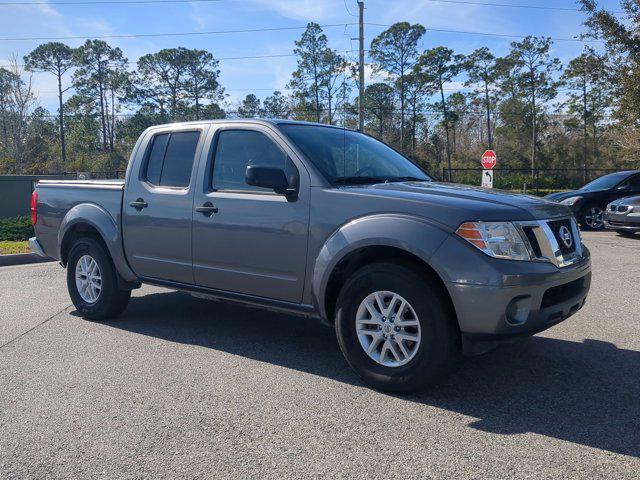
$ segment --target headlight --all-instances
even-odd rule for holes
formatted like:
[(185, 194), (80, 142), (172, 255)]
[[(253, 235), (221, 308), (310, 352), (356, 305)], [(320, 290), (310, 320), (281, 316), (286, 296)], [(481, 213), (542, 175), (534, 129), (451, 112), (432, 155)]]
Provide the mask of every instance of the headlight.
[(582, 196), (573, 196), (575, 197), (570, 197), (566, 199), (561, 201), (560, 203), (564, 205), (570, 206), (570, 207), (577, 203), (577, 202), (583, 198)]
[(513, 224), (509, 222), (465, 222), (459, 226), (456, 232), (458, 235), (488, 255), (497, 258), (516, 260), (530, 260), (529, 252), (523, 239), (519, 232)]

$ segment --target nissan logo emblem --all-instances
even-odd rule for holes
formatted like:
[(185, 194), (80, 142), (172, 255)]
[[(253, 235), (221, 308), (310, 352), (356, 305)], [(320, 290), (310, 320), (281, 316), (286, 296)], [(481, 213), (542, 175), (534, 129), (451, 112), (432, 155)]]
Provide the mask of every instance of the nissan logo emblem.
[(570, 230), (566, 226), (562, 225), (559, 229), (559, 236), (562, 241), (567, 248), (571, 247), (573, 242)]

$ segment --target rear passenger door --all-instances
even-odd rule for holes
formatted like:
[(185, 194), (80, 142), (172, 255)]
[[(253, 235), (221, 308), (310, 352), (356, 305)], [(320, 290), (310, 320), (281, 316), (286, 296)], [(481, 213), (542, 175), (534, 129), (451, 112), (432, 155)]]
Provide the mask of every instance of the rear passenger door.
[(130, 171), (123, 206), (123, 234), (125, 251), (130, 265), (138, 276), (193, 284), (191, 233), (194, 188), (193, 174), (202, 150), (207, 127), (197, 128), (186, 126), (177, 129), (165, 130), (154, 130), (148, 133), (141, 146), (144, 153), (137, 158)]
[[(309, 217), (309, 174), (283, 140), (268, 127), (256, 125), (246, 126), (236, 125), (216, 128), (208, 159), (201, 168), (203, 184), (196, 194), (193, 205), (197, 208), (206, 205), (214, 206), (215, 212), (195, 213), (193, 227), (193, 265), (196, 284), (211, 288), (292, 302), (301, 302), (304, 285)], [(299, 179), (298, 196), (288, 197), (268, 189), (248, 185), (245, 181), (245, 172), (248, 165), (283, 168), (288, 177)]]

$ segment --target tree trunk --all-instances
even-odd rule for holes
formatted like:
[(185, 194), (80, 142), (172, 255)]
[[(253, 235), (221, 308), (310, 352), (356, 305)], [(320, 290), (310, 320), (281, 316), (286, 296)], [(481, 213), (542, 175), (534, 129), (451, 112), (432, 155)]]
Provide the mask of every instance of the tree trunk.
[(62, 162), (65, 166), (67, 162), (66, 148), (66, 144), (64, 126), (64, 119), (62, 83), (61, 76), (62, 78), (62, 74), (59, 69), (57, 73), (58, 85), (59, 113), (59, 130), (61, 149)]
[(199, 96), (199, 92), (197, 87), (194, 87), (195, 104), (196, 116), (196, 120), (200, 120), (200, 109)]
[(171, 115), (172, 119), (176, 117), (177, 103), (177, 87), (173, 86), (171, 88), (172, 95), (171, 93)]
[(485, 98), (487, 121), (487, 134), (489, 150), (493, 150), (493, 141), (491, 129), (491, 110), (488, 84), (485, 80)]
[(321, 119), (320, 112), (319, 85), (318, 79), (317, 66), (315, 62), (314, 63), (314, 89), (316, 105), (316, 119), (317, 123), (320, 123), (320, 117)]
[(111, 125), (109, 138), (110, 150), (112, 152), (114, 151), (114, 147), (115, 125), (115, 94), (112, 88), (111, 90)]
[(405, 96), (404, 73), (404, 69), (401, 69), (400, 78), (400, 91), (401, 113), (401, 117), (400, 140), (400, 152), (404, 154), (404, 140), (405, 118)]
[(445, 98), (444, 96), (443, 83), (442, 79), (440, 78), (439, 82), (441, 97), (443, 114), (444, 118), (444, 124), (446, 140), (446, 149), (447, 159), (448, 175), (449, 181), (452, 181), (451, 162), (451, 149), (449, 135), (448, 116)]
[(102, 65), (99, 59), (98, 61), (98, 82), (100, 101), (100, 108), (101, 118), (103, 146), (103, 150), (107, 150), (107, 128), (105, 116), (106, 115), (104, 101), (103, 83), (102, 72)]
[(417, 148), (417, 107), (418, 109), (417, 101), (417, 97), (413, 100), (412, 109), (412, 151), (415, 155)]
[(588, 161), (587, 154), (588, 144), (587, 119), (588, 115), (587, 100), (587, 94), (586, 79), (583, 75), (583, 83), (582, 87), (583, 99), (583, 180), (585, 184), (587, 181), (587, 175)]
[(531, 173), (533, 177), (534, 175), (536, 164), (535, 165), (536, 156), (536, 104), (535, 87), (532, 87), (532, 133), (531, 168)]

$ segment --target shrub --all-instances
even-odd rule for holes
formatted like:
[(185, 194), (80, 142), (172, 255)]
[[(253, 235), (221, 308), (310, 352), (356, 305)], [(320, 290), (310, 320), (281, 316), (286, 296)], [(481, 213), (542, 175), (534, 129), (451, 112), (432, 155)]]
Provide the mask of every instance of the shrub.
[(34, 231), (30, 221), (30, 217), (23, 216), (4, 219), (0, 219), (0, 241), (22, 241), (27, 240), (34, 235)]

